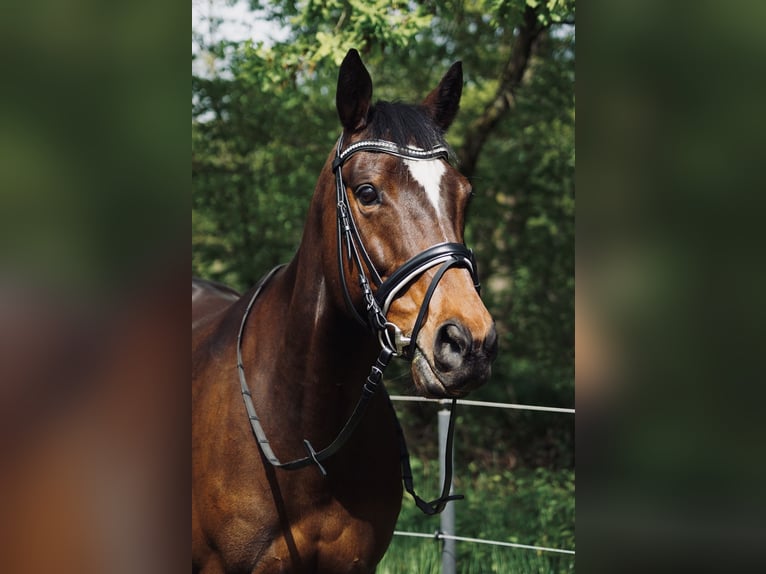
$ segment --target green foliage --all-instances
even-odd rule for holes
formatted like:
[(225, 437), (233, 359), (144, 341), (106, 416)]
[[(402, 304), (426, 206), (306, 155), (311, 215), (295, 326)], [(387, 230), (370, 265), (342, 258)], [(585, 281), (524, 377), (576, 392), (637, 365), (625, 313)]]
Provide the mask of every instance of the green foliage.
[(535, 10), (538, 20), (544, 25), (548, 25), (564, 22), (574, 18), (575, 6), (574, 0), (496, 0), (490, 4), (494, 22), (500, 22), (502, 18), (522, 13), (527, 7)]
[[(478, 468), (456, 484), (455, 491), (465, 494), (466, 500), (455, 502), (456, 534), (460, 536), (570, 550), (575, 550), (574, 528), (575, 514), (574, 489), (574, 473), (570, 470), (549, 471), (544, 469), (511, 471), (486, 465), (480, 472)], [(460, 573), (521, 572), (561, 573), (574, 571), (574, 556), (523, 549), (485, 545), (458, 541), (456, 562)], [(441, 571), (441, 542), (422, 538), (396, 536), (377, 571), (385, 573), (437, 573)], [(397, 524), (397, 530), (405, 532), (431, 533), (439, 530), (439, 517), (425, 517), (405, 494), (402, 511)], [(434, 461), (426, 473), (420, 464), (415, 471), (416, 484), (438, 477), (438, 466)]]
[(297, 60), (290, 59), (288, 50), (269, 49), (247, 42), (231, 53), (226, 76), (193, 78), (192, 142), (193, 204), (193, 269), (197, 273), (230, 283), (242, 289), (254, 283), (264, 270), (290, 258), (300, 238), (302, 225), (318, 172), (336, 134), (334, 113), (310, 80), (327, 84), (329, 77), (322, 78), (318, 72), (297, 74)]
[[(574, 400), (574, 26), (554, 23), (574, 20), (574, 2), (550, 1), (407, 2), (338, 0), (329, 2), (251, 2), (265, 18), (286, 28), (286, 40), (269, 44), (255, 39), (241, 43), (223, 42), (200, 46), (192, 59), (198, 71), (192, 78), (192, 272), (245, 290), (273, 265), (289, 260), (296, 248), (317, 177), (340, 131), (334, 103), (337, 64), (350, 46), (360, 49), (374, 80), (376, 98), (417, 101), (431, 90), (452, 62), (462, 59), (466, 79), (460, 113), (447, 138), (460, 151), (471, 128), (495, 96), (526, 8), (532, 6), (544, 29), (511, 108), (492, 129), (482, 150), (472, 181), (475, 193), (465, 237), (478, 256), (486, 304), (497, 321), (501, 340), (492, 380), (471, 397), (476, 399), (572, 407)], [(461, 409), (458, 428), (472, 448), (464, 460), (501, 458), (504, 470), (540, 467), (564, 469), (573, 468), (573, 416), (489, 409)], [(403, 408), (406, 427), (423, 430), (434, 421)], [(414, 431), (414, 445), (428, 449)]]

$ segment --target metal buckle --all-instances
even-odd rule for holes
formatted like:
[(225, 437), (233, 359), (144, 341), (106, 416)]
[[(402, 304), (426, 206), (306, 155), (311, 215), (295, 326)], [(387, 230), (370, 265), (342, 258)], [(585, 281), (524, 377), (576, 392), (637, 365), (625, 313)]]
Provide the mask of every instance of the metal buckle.
[[(405, 348), (409, 346), (411, 342), (411, 338), (405, 336), (398, 326), (390, 322), (386, 322), (384, 332), (389, 348), (393, 349), (398, 356), (405, 356)], [(393, 331), (393, 341), (389, 330), (390, 327)]]

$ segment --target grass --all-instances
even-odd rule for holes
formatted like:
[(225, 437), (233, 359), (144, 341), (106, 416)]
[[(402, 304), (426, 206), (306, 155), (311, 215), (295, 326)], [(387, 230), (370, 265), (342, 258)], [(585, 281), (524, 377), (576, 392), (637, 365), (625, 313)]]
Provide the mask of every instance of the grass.
[[(467, 476), (456, 478), (455, 491), (466, 495), (465, 500), (455, 502), (456, 535), (478, 538), (574, 550), (574, 471), (538, 469), (496, 470), (470, 468)], [(554, 574), (574, 572), (574, 557), (569, 555), (456, 541), (457, 570), (460, 574), (487, 573)], [(378, 568), (380, 574), (437, 574), (441, 572), (441, 542), (429, 539), (396, 536)], [(431, 534), (439, 529), (439, 518), (423, 516), (406, 494), (396, 530)], [(425, 465), (413, 458), (416, 485), (427, 484), (435, 488), (438, 481), (438, 466), (434, 460)], [(434, 494), (426, 491), (424, 498)]]

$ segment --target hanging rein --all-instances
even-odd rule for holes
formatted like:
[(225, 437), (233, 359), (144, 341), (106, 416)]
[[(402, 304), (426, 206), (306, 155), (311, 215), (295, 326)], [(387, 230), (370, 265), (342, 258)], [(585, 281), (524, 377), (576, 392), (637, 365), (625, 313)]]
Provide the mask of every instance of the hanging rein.
[[(342, 135), (338, 142), (332, 168), (335, 175), (336, 187), (338, 258), (341, 282), (346, 303), (356, 319), (376, 335), (382, 349), (363, 385), (360, 397), (351, 415), (334, 440), (324, 449), (317, 451), (308, 439), (302, 440), (308, 456), (283, 463), (276, 457), (266, 436), (254, 407), (251, 394), (246, 382), (241, 347), (244, 328), (249, 314), (262, 289), (281, 266), (275, 268), (259, 282), (244, 313), (237, 337), (237, 366), (242, 395), (251, 426), (263, 454), (274, 467), (292, 471), (315, 463), (322, 475), (328, 474), (321, 463), (337, 452), (349, 438), (363, 416), (370, 399), (382, 385), (382, 376), (392, 357), (397, 356), (407, 360), (412, 360), (418, 335), (424, 322), (429, 304), (439, 282), (447, 270), (454, 267), (463, 267), (471, 273), (475, 287), (479, 292), (480, 286), (475, 261), (471, 250), (459, 243), (441, 243), (430, 247), (407, 261), (385, 280), (380, 277), (362, 241), (351, 211), (341, 170), (344, 163), (353, 155), (360, 152), (383, 153), (411, 160), (424, 161), (449, 158), (447, 147), (439, 146), (426, 150), (396, 144), (385, 140), (366, 140), (354, 143), (342, 151)], [(452, 476), (452, 455), (456, 399), (452, 399), (446, 453), (444, 481), (440, 497), (428, 503), (414, 492), (409, 454), (403, 432), (389, 399), (396, 420), (399, 439), (403, 482), (406, 491), (411, 494), (418, 507), (427, 515), (440, 514), (448, 501), (463, 498), (463, 495), (449, 495)], [(400, 328), (387, 320), (386, 316), (393, 300), (408, 288), (410, 284), (428, 270), (438, 266), (427, 290), (409, 338), (404, 336)], [(359, 285), (365, 302), (365, 315), (358, 311), (352, 301), (346, 281), (345, 266), (357, 268)], [(365, 267), (369, 270), (371, 277), (366, 276)], [(377, 287), (373, 293), (370, 281)]]

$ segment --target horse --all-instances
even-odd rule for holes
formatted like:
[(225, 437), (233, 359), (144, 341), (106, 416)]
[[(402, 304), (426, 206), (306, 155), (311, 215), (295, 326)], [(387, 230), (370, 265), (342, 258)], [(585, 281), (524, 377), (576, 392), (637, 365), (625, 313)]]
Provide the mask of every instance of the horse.
[[(342, 132), (319, 175), (298, 249), (289, 264), (276, 268), (244, 295), (212, 281), (192, 280), (192, 571), (203, 573), (373, 573), (390, 543), (402, 502), (400, 427), (385, 391), (377, 392), (382, 373), (392, 356), (409, 360), (416, 393), (455, 400), (488, 381), (498, 346), (494, 321), (481, 300), (475, 260), (464, 244), (465, 213), (472, 193), (470, 182), (453, 167), (444, 135), (457, 114), (463, 83), (461, 62), (455, 63), (419, 105), (372, 100), (373, 83), (357, 51), (350, 50), (340, 65), (335, 102)], [(438, 513), (448, 498), (423, 509)]]

